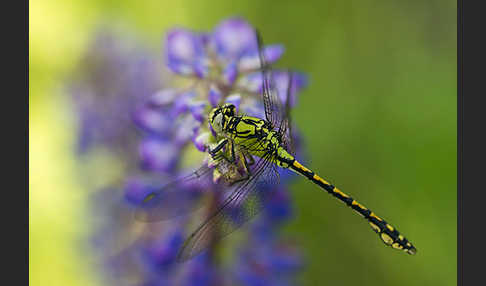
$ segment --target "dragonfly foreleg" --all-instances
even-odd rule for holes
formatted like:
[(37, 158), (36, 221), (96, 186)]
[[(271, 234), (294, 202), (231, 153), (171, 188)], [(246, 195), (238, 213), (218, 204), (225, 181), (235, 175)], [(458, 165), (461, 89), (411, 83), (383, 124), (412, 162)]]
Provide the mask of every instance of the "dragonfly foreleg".
[(213, 149), (209, 148), (209, 153), (213, 156), (218, 152), (227, 144), (229, 140), (225, 138), (218, 142), (218, 145)]
[[(213, 149), (209, 149), (209, 153), (213, 159), (220, 158), (222, 157), (224, 159), (229, 163), (233, 164), (236, 162), (236, 158), (235, 145), (232, 140), (225, 138), (218, 142), (217, 146)], [(224, 147), (228, 145), (229, 144), (227, 151), (222, 150)], [(226, 152), (230, 152), (229, 156), (227, 156)], [(222, 152), (220, 153), (218, 155), (218, 152)]]
[(217, 153), (229, 142), (229, 140), (225, 138), (218, 142), (218, 145), (213, 149), (209, 148), (209, 153), (213, 159), (215, 158)]

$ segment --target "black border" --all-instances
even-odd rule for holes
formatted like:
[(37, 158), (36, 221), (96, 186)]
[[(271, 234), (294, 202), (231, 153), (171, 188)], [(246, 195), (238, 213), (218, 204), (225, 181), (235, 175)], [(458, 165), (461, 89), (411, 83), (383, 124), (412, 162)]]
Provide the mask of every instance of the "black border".
[(486, 176), (484, 166), (486, 141), (484, 137), (485, 131), (485, 105), (481, 100), (485, 99), (486, 93), (484, 88), (486, 63), (484, 55), (486, 45), (484, 40), (485, 14), (481, 1), (464, 1), (458, 0), (458, 78), (458, 160), (458, 285), (484, 285), (485, 259), (485, 237), (483, 233), (485, 222), (486, 199), (483, 198), (485, 193), (484, 189)]
[(29, 281), (29, 188), (29, 140), (29, 76), (28, 72), (29, 58), (29, 1), (13, 1), (4, 3), (3, 11), (8, 11), (1, 19), (0, 23), (3, 30), (2, 53), (2, 96), (0, 118), (2, 150), (1, 154), (2, 180), (0, 191), (2, 195), (0, 213), (2, 218), (1, 231), (3, 261), (6, 265), (3, 272), (3, 280), (7, 284), (28, 285)]

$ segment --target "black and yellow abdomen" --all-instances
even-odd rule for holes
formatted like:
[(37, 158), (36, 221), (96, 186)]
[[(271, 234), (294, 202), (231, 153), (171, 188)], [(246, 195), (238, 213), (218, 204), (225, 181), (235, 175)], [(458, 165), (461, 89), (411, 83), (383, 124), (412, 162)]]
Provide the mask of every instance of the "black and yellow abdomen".
[(379, 217), (370, 210), (365, 207), (348, 195), (344, 193), (328, 182), (295, 160), (290, 161), (284, 160), (286, 164), (288, 164), (290, 169), (307, 178), (344, 203), (366, 219), (371, 227), (379, 236), (384, 243), (389, 246), (396, 249), (401, 249), (410, 254), (415, 254), (417, 250), (411, 243), (392, 226), (383, 219)]
[(230, 117), (223, 129), (226, 137), (231, 138), (236, 145), (243, 146), (252, 155), (259, 157), (264, 157), (268, 160), (272, 160), (276, 164), (281, 167), (290, 169), (307, 178), (354, 210), (367, 220), (372, 229), (376, 232), (384, 243), (393, 248), (403, 250), (409, 254), (415, 254), (417, 250), (412, 244), (391, 225), (355, 200), (301, 164), (289, 153), (282, 146), (278, 132), (274, 131), (267, 121), (258, 118), (246, 116), (236, 117)]

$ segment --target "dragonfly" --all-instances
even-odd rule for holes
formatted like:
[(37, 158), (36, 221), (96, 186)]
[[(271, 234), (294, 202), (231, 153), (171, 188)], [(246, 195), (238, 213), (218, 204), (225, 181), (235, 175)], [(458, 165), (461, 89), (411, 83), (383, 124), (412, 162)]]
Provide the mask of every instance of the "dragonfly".
[(418, 251), (398, 230), (376, 214), (299, 162), (292, 154), (292, 136), (290, 120), (290, 96), (292, 88), (292, 75), (290, 71), (285, 104), (282, 103), (273, 82), (271, 66), (267, 63), (262, 49), (263, 42), (259, 32), (255, 30), (258, 46), (258, 54), (262, 79), (262, 90), (265, 119), (238, 114), (235, 105), (226, 103), (211, 110), (208, 116), (209, 124), (216, 134), (217, 142), (208, 151), (211, 163), (205, 164), (189, 175), (176, 180), (162, 188), (147, 195), (135, 213), (137, 219), (143, 221), (156, 221), (189, 211), (191, 207), (185, 206), (176, 189), (187, 184), (201, 188), (210, 187), (212, 181), (207, 178), (216, 173), (223, 178), (225, 192), (227, 196), (221, 200), (207, 217), (186, 239), (179, 251), (177, 260), (181, 262), (190, 259), (237, 229), (257, 215), (264, 207), (266, 202), (279, 182), (278, 168), (288, 169), (306, 178), (323, 190), (345, 204), (363, 217), (386, 245), (413, 255)]

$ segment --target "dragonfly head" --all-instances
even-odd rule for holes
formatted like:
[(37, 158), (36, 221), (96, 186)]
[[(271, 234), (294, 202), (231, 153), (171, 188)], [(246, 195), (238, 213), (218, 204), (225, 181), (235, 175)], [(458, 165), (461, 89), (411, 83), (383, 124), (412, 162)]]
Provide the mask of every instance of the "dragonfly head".
[(210, 113), (208, 117), (208, 120), (211, 126), (216, 133), (221, 133), (228, 122), (231, 117), (235, 116), (236, 112), (236, 107), (232, 104), (225, 104), (225, 105), (218, 107), (214, 108)]

